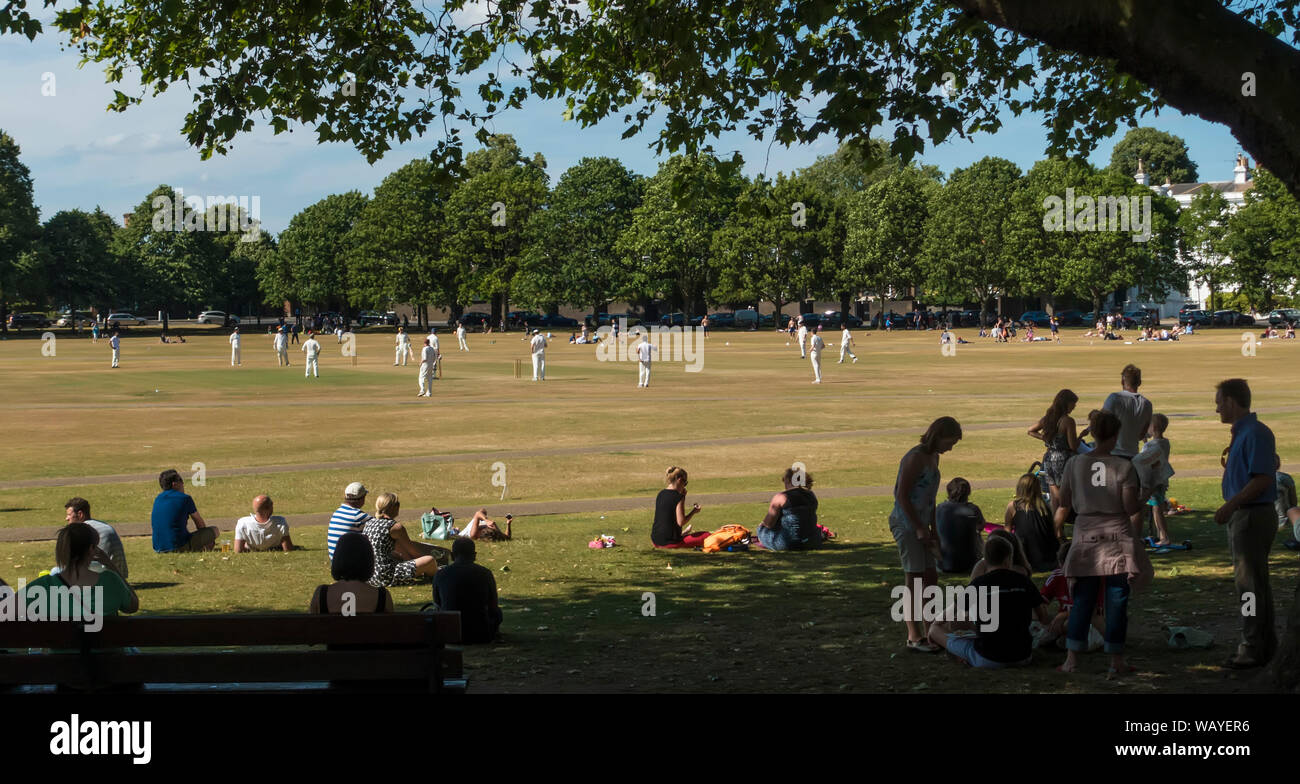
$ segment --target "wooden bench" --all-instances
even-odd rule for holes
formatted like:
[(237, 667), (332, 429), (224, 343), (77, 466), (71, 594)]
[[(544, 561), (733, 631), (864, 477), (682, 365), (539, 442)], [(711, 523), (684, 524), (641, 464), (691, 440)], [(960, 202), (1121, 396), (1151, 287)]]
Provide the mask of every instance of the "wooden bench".
[[(0, 622), (0, 658), (0, 685), (56, 684), (75, 689), (107, 689), (144, 684), (201, 684), (236, 691), (250, 684), (263, 684), (260, 689), (310, 690), (324, 688), (364, 689), (367, 685), (388, 690), (437, 692), (464, 689), (461, 649), (445, 647), (461, 641), (460, 613), (372, 613), (354, 616), (241, 614), (237, 615), (150, 616), (104, 619), (102, 631), (91, 633), (79, 622)], [(51, 649), (47, 653), (29, 654), (27, 648)], [(139, 652), (122, 651), (127, 647), (139, 648)]]

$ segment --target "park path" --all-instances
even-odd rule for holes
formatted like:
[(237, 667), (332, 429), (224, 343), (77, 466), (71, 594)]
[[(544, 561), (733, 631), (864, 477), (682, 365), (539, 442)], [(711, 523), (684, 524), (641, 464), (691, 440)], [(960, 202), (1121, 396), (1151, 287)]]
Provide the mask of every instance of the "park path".
[[(501, 502), (493, 505), (498, 511), (491, 514), (500, 521), (507, 510), (517, 518), (553, 515), (571, 515), (634, 510), (644, 510), (649, 517), (653, 509), (653, 499), (642, 496), (612, 498), (577, 499), (520, 503)], [(690, 495), (692, 502), (707, 505), (753, 504), (757, 507), (770, 501), (774, 490), (721, 493), (694, 493)], [(819, 487), (816, 492), (820, 500), (847, 498), (893, 496), (893, 486), (874, 485), (843, 487)], [(0, 528), (0, 542), (19, 542), (51, 540), (55, 539), (60, 526)], [(327, 524), (332, 511), (292, 516), (291, 526), (322, 526)], [(1018, 479), (970, 480), (974, 490), (998, 489), (1013, 491)], [(114, 524), (121, 536), (151, 536), (151, 527), (147, 522)], [(1217, 477), (1222, 474), (1220, 469), (1193, 469), (1179, 472), (1179, 476), (1194, 478)], [(469, 519), (480, 505), (444, 508), (460, 520)]]

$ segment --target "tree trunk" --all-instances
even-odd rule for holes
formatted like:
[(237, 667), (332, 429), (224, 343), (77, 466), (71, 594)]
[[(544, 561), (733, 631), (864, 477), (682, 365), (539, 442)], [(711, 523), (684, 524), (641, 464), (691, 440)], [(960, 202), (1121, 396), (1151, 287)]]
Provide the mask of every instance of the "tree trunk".
[[(952, 4), (986, 21), (1069, 52), (1115, 60), (1117, 69), (1133, 76), (1156, 92), (1164, 102), (1183, 112), (1226, 125), (1247, 151), (1285, 184), (1292, 195), (1300, 197), (1300, 102), (1293, 97), (1300, 92), (1300, 52), (1275, 35), (1250, 23), (1217, 0), (1181, 0), (1176, 3), (1141, 1), (1099, 3), (1094, 0), (949, 0)], [(1245, 74), (1252, 74), (1269, 86), (1244, 94)]]
[(847, 324), (847, 319), (850, 314), (851, 302), (851, 296), (849, 292), (845, 291), (840, 294), (840, 312), (842, 325)]

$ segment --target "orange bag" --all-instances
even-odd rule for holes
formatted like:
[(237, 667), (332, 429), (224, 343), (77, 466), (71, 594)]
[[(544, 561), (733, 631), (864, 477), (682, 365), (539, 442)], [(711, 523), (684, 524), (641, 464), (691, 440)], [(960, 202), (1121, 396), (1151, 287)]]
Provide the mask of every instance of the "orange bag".
[(721, 527), (708, 536), (703, 545), (703, 552), (710, 553), (719, 551), (727, 547), (738, 543), (752, 535), (751, 531), (739, 525), (729, 524)]

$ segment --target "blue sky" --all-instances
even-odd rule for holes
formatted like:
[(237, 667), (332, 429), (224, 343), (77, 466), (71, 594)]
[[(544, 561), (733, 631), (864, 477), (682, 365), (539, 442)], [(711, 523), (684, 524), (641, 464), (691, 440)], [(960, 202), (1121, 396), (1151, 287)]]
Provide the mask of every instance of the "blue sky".
[[(0, 127), (15, 138), (34, 179), (36, 199), (43, 221), (61, 209), (102, 207), (119, 220), (161, 182), (182, 188), (187, 196), (260, 196), (263, 227), (278, 234), (295, 212), (329, 194), (356, 189), (368, 194), (384, 177), (411, 160), (426, 156), (438, 137), (401, 144), (372, 166), (348, 144), (318, 145), (310, 128), (276, 136), (263, 128), (237, 139), (231, 153), (205, 162), (185, 142), (179, 129), (190, 104), (189, 94), (177, 88), (118, 115), (105, 109), (113, 94), (96, 65), (79, 68), (76, 52), (61, 51), (56, 35), (45, 34), (34, 42), (12, 35), (0, 37)], [(535, 101), (495, 122), (494, 131), (514, 135), (526, 154), (543, 153), (553, 183), (564, 170), (586, 156), (613, 156), (638, 173), (653, 174), (661, 160), (649, 149), (652, 133), (621, 140), (622, 123), (610, 121), (585, 130), (562, 119), (563, 103)], [(988, 155), (1004, 157), (1026, 169), (1044, 156), (1045, 136), (1041, 117), (1006, 115), (1001, 131), (927, 149), (920, 161), (949, 172)], [(1184, 138), (1204, 180), (1231, 180), (1234, 157), (1241, 148), (1226, 128), (1167, 109), (1157, 117), (1148, 115), (1141, 122)], [(792, 171), (834, 151), (835, 141), (828, 137), (808, 146), (781, 148), (736, 132), (713, 142), (719, 152), (741, 151), (747, 173)], [(1121, 134), (1102, 142), (1091, 158), (1104, 166)], [(54, 96), (42, 95), (52, 76)], [(880, 128), (875, 135), (891, 136), (891, 128)]]

